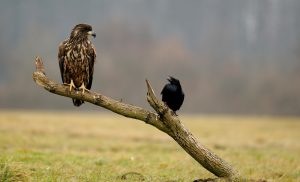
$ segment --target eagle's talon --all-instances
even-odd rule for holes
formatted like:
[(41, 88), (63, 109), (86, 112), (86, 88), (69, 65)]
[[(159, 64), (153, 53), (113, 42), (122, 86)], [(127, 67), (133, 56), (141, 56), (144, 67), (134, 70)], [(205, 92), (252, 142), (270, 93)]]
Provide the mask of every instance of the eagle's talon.
[(76, 88), (74, 83), (72, 79), (70, 84), (66, 83), (63, 83), (63, 85), (69, 86), (69, 90), (71, 93), (73, 87), (75, 89)]
[(85, 86), (83, 82), (82, 84), (79, 88), (81, 91), (82, 89), (82, 94), (84, 94), (86, 90), (88, 93), (89, 91)]

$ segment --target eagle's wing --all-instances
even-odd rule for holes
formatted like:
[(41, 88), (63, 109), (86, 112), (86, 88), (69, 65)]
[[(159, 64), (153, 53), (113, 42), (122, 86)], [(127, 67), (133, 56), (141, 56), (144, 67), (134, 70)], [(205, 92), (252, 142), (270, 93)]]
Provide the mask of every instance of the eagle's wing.
[(58, 53), (58, 58), (60, 70), (62, 81), (64, 83), (66, 83), (65, 76), (64, 77), (65, 72), (64, 70), (65, 58), (64, 60), (66, 50), (65, 49), (65, 41), (64, 41), (60, 43)]
[(94, 44), (90, 44), (90, 46), (88, 46), (88, 48), (87, 53), (89, 57), (88, 61), (89, 63), (88, 67), (89, 65), (89, 79), (87, 85), (86, 83), (86, 88), (89, 89), (91, 89), (93, 79), (94, 65), (94, 64), (96, 60), (96, 51), (93, 45)]

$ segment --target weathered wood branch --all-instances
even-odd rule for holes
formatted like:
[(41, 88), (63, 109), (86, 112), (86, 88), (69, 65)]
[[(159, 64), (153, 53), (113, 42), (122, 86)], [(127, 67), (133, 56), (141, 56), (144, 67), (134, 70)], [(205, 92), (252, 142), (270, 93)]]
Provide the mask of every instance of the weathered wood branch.
[(230, 179), (239, 179), (239, 174), (235, 169), (226, 162), (199, 143), (189, 130), (185, 128), (177, 116), (163, 102), (156, 98), (155, 93), (147, 79), (146, 82), (148, 90), (147, 95), (147, 101), (156, 112), (155, 113), (139, 107), (121, 102), (95, 92), (90, 91), (85, 93), (74, 91), (75, 90), (70, 91), (68, 86), (54, 82), (46, 77), (45, 70), (41, 59), (37, 57), (36, 60), (36, 70), (33, 74), (33, 78), (36, 83), (50, 92), (59, 95), (82, 100), (99, 106), (121, 115), (143, 121), (148, 124), (152, 125), (158, 129), (166, 133), (170, 136), (192, 157), (205, 168), (217, 176)]

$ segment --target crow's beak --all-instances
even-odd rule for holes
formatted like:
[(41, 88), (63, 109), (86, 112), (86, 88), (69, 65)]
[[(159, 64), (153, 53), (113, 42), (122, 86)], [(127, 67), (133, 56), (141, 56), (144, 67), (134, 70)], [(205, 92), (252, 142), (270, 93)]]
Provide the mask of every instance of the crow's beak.
[(95, 38), (96, 37), (96, 33), (92, 31), (90, 31), (87, 33)]

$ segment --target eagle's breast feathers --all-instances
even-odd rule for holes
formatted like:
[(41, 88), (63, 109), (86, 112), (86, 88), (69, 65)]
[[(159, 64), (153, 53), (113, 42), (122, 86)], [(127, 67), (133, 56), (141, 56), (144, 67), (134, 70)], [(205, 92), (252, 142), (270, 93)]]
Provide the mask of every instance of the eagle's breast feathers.
[(65, 83), (70, 83), (71, 79), (72, 79), (76, 87), (80, 87), (83, 82), (87, 89), (90, 89), (92, 84), (92, 80), (96, 55), (96, 53), (94, 47), (91, 42), (87, 40), (81, 42), (75, 43), (69, 40), (65, 40), (59, 47), (59, 59), (61, 70), (62, 81)]

